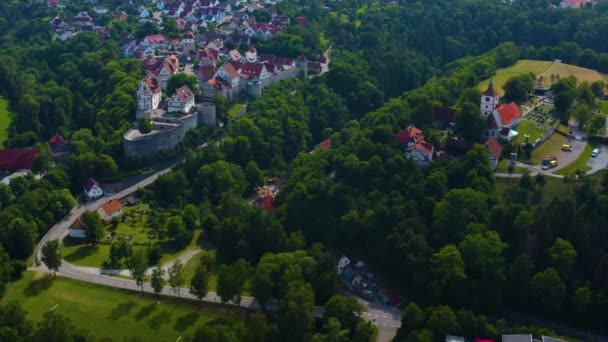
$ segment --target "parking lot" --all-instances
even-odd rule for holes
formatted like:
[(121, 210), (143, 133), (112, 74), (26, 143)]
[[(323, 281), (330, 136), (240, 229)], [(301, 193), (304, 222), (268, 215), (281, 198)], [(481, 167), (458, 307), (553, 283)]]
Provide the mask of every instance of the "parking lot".
[(559, 151), (556, 155), (558, 162), (558, 166), (550, 170), (550, 172), (554, 172), (559, 170), (567, 166), (576, 160), (580, 156), (584, 149), (587, 143), (586, 141), (571, 139), (566, 143), (572, 145), (572, 151)]
[(592, 174), (597, 172), (607, 167), (608, 165), (608, 147), (604, 146), (600, 146), (598, 147), (601, 151), (599, 155), (598, 155), (594, 158), (590, 158), (587, 164), (587, 165), (592, 168), (586, 173), (591, 174)]

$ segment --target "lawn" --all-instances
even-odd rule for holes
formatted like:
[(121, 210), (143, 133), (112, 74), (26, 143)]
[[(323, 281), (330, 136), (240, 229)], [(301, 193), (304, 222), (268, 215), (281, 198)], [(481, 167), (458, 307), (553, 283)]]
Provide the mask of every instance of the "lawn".
[(527, 120), (522, 120), (515, 129), (519, 133), (515, 140), (516, 143), (521, 144), (525, 142), (525, 135), (529, 135), (528, 142), (533, 143), (537, 139), (541, 137), (546, 134), (547, 130), (537, 127), (537, 123)]
[(533, 150), (531, 157), (530, 162), (535, 165), (540, 164), (542, 160), (548, 156), (553, 155), (560, 151), (563, 144), (567, 142), (567, 137), (558, 133), (555, 133), (546, 141), (537, 148)]
[(599, 101), (600, 111), (603, 115), (604, 114), (608, 115), (608, 101)]
[(243, 109), (244, 105), (245, 104), (238, 103), (234, 105), (228, 110), (228, 114), (231, 118), (236, 119), (241, 110)]
[[(546, 183), (543, 189), (543, 198), (542, 203), (546, 205), (550, 203), (553, 198), (560, 196), (567, 195), (569, 192), (568, 185), (564, 183), (563, 179), (549, 176), (545, 176)], [(500, 199), (504, 198), (506, 191), (510, 189), (518, 186), (520, 179), (518, 178), (496, 178), (495, 183), (495, 187), (497, 195)], [(533, 181), (535, 176), (532, 176)]]
[[(592, 82), (600, 80), (607, 81), (606, 76), (594, 70), (562, 63), (554, 63), (550, 61), (524, 60), (520, 60), (513, 65), (509, 67), (497, 70), (495, 74), (491, 79), (494, 79), (495, 89), (502, 95), (504, 95), (503, 86), (509, 78), (521, 74), (533, 72), (537, 78), (543, 76), (543, 84), (547, 86), (551, 86), (551, 75), (559, 75), (561, 79), (572, 75), (580, 82)], [(479, 82), (478, 88), (482, 91), (486, 90), (490, 79)]]
[[(195, 256), (187, 262), (184, 266), (184, 274), (185, 284), (189, 285), (192, 278), (194, 276), (195, 270), (198, 265), (200, 261), (200, 256)], [(209, 291), (216, 291), (217, 285), (217, 275), (214, 273), (210, 275), (208, 286)], [(216, 265), (216, 268), (220, 266)]]
[[(504, 95), (503, 86), (509, 78), (517, 75), (531, 72), (538, 76), (551, 66), (552, 62), (548, 61), (526, 60), (520, 60), (511, 66), (497, 70), (494, 76), (490, 78), (494, 81), (495, 88), (500, 95)], [(482, 91), (486, 90), (490, 79), (482, 81), (477, 87)]]
[(142, 296), (138, 293), (101, 286), (60, 277), (53, 279), (42, 273), (27, 272), (24, 273), (23, 279), (11, 284), (3, 301), (18, 301), (28, 313), (28, 318), (34, 321), (39, 321), (44, 313), (53, 309), (71, 319), (76, 326), (91, 331), (99, 340), (110, 338), (116, 341), (130, 340), (136, 336), (143, 341), (175, 341), (181, 336), (192, 335), (196, 328), (208, 322), (218, 319), (244, 319), (245, 312), (239, 309), (222, 307), (211, 304), (200, 305), (196, 302), (163, 297), (158, 305), (156, 297), (149, 295)]
[(591, 154), (594, 147), (590, 144), (587, 144), (584, 150), (578, 158), (573, 162), (567, 166), (560, 170), (555, 172), (555, 174), (562, 175), (569, 175), (574, 174), (577, 170), (583, 171), (587, 171), (592, 168), (586, 165), (591, 157)]
[(8, 109), (8, 104), (9, 106), (8, 100), (0, 97), (0, 150), (5, 145), (3, 145), (7, 138), (7, 130), (10, 124), (11, 120), (11, 116)]
[[(496, 169), (496, 172), (501, 173), (507, 173), (509, 172), (508, 168), (510, 163), (510, 161), (506, 159), (503, 159), (499, 161), (499, 162)], [(526, 168), (518, 167), (516, 166), (513, 170), (512, 174), (513, 173), (524, 173), (526, 170)]]
[[(195, 231), (192, 239), (188, 245), (184, 248), (180, 248), (175, 245), (172, 240), (166, 238), (161, 240), (154, 237), (154, 232), (151, 228), (147, 227), (147, 205), (141, 203), (135, 206), (122, 208), (125, 213), (124, 219), (120, 221), (114, 230), (111, 224), (106, 227), (108, 232), (113, 232), (118, 236), (128, 239), (132, 244), (134, 249), (146, 249), (150, 243), (157, 243), (160, 247), (162, 256), (160, 260), (161, 264), (171, 260), (186, 252), (198, 247), (198, 241), (200, 237), (200, 231)], [(103, 263), (109, 259), (110, 244), (109, 240), (102, 244), (95, 246), (86, 244), (80, 239), (74, 239), (67, 237), (62, 248), (62, 255), (65, 260), (77, 266), (97, 267), (99, 268), (103, 267)]]

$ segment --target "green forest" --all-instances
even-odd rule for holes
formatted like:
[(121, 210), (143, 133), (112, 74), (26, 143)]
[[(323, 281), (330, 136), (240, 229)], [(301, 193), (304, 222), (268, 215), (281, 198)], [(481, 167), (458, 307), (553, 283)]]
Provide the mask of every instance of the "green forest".
[[(35, 166), (45, 176), (16, 178), (9, 186), (0, 184), (0, 293), (23, 275), (38, 238), (73, 208), (85, 178), (114, 179), (144, 165), (183, 153), (185, 163), (139, 193), (153, 209), (166, 210), (193, 223), (175, 231), (191, 235), (193, 227), (202, 228), (206, 239), (215, 247), (220, 263), (217, 291), (223, 302), (239, 302), (246, 282), (251, 285), (251, 293), (262, 306), (263, 315), (252, 315), (243, 322), (200, 326), (192, 341), (371, 341), (378, 329), (358, 315), (364, 309), (351, 299), (340, 295), (335, 249), (363, 258), (401, 293), (406, 300), (397, 341), (443, 341), (446, 334), (498, 338), (504, 333), (546, 331), (506, 319), (506, 312), (515, 312), (586, 331), (608, 333), (608, 173), (563, 178), (565, 192), (548, 199), (545, 190), (554, 184), (542, 176), (524, 176), (500, 194), (486, 148), (477, 144), (459, 160), (434, 162), (425, 169), (406, 158), (393, 136), (407, 125), (414, 124), (438, 147), (443, 137), (432, 128), (434, 108), (444, 105), (457, 108), (457, 127), (475, 127), (469, 113), (478, 110), (478, 83), (491, 77), (495, 71), (521, 59), (560, 60), (608, 74), (608, 1), (576, 10), (549, 8), (550, 0), (516, 0), (508, 3), (480, 1), (303, 1), (277, 3), (278, 12), (291, 17), (304, 15), (312, 22), (308, 28), (293, 27), (258, 45), (260, 50), (292, 56), (320, 54), (328, 41), (332, 46), (330, 72), (318, 77), (282, 82), (265, 89), (262, 97), (249, 102), (246, 115), (228, 121), (222, 131), (192, 132), (175, 152), (152, 161), (124, 159), (122, 155), (122, 136), (135, 118), (135, 90), (144, 73), (140, 60), (120, 57), (120, 34), (126, 32), (139, 36), (159, 32), (178, 34), (175, 27), (160, 28), (103, 18), (113, 34), (107, 41), (88, 31), (65, 41), (52, 40), (46, 9), (32, 1), (0, 2), (0, 96), (8, 100), (12, 117), (5, 148), (38, 146), (42, 151)], [(64, 318), (50, 314), (34, 330), (28, 319), (9, 303), (0, 304), (0, 340), (43, 340), (48, 331), (57, 331), (58, 340), (93, 341), (89, 333), (71, 330)], [(274, 213), (265, 213), (244, 200), (268, 178), (276, 176), (284, 178)], [(73, 149), (62, 163), (50, 162), (48, 140), (56, 131), (72, 141)], [(565, 79), (556, 86), (564, 91), (560, 120), (578, 115), (572, 106), (576, 85)], [(72, 1), (64, 10), (71, 17), (84, 6), (84, 1)], [(216, 97), (219, 117), (226, 117), (228, 103)], [(326, 138), (331, 138), (332, 148), (308, 153)], [(315, 321), (314, 306), (325, 306), (325, 316)], [(456, 134), (466, 138), (477, 136), (464, 129)], [(213, 143), (202, 149), (190, 148), (208, 141)], [(219, 145), (208, 137), (223, 135)], [(117, 7), (121, 1), (104, 1)]]

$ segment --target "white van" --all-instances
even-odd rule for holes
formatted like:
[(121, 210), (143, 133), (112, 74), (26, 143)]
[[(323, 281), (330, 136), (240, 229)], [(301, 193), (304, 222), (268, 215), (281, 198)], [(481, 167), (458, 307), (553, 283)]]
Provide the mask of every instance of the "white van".
[(595, 158), (598, 154), (599, 156), (600, 151), (601, 153), (600, 149), (596, 148), (592, 151), (591, 156), (591, 157)]

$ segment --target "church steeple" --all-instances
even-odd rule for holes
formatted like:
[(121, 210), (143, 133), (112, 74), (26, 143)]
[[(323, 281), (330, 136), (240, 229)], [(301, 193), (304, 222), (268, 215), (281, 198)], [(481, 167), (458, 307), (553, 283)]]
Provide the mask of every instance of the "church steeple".
[(481, 113), (484, 117), (488, 117), (494, 110), (498, 104), (499, 100), (499, 95), (494, 88), (494, 84), (493, 80), (490, 80), (487, 90), (482, 94), (480, 104), (480, 109)]

